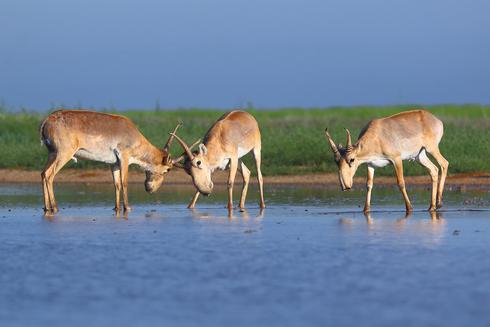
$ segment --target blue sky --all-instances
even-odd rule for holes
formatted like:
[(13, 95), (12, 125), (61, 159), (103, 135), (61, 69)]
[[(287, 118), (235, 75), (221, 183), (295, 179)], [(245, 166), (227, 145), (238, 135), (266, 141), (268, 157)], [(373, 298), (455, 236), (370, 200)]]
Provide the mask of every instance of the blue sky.
[(122, 109), (139, 108), (153, 109), (157, 100), (162, 108), (189, 107), (205, 107), (228, 108), (246, 106), (250, 101), (255, 107), (360, 105), (380, 105), (404, 103), (430, 104), (443, 103), (490, 103), (490, 1), (428, 0), (424, 1), (376, 0), (302, 1), (276, 0), (187, 0), (165, 1), (86, 0), (82, 1), (50, 0), (41, 1), (2, 0), (0, 7), (0, 98), (7, 107), (45, 110), (55, 106), (113, 107)]

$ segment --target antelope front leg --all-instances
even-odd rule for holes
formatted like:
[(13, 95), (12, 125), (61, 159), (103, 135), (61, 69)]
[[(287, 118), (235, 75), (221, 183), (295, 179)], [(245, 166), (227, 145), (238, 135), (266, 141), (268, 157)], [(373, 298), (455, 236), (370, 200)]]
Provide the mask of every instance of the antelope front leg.
[(233, 187), (235, 178), (238, 166), (238, 158), (235, 157), (230, 159), (230, 170), (228, 180), (228, 203), (227, 207), (230, 211), (233, 207), (232, 199)]
[(409, 199), (406, 191), (403, 172), (403, 167), (402, 160), (399, 156), (393, 162), (397, 179), (397, 181), (399, 188), (402, 193), (405, 203), (406, 207), (406, 211), (409, 212), (413, 211), (413, 209)]
[(191, 201), (188, 206), (189, 209), (194, 209), (195, 207), (195, 205), (199, 197), (200, 193), (201, 192), (197, 191), (196, 192), (193, 197)]
[(128, 163), (126, 159), (120, 159), (120, 164), (119, 162), (120, 167), (120, 171), (122, 186), (123, 200), (124, 212), (130, 212), (131, 208), (129, 207), (128, 194)]
[(121, 174), (120, 167), (116, 165), (111, 165), (111, 170), (113, 178), (114, 185), (115, 191), (115, 206), (113, 210), (117, 212), (121, 211), (120, 210), (120, 200), (121, 180)]
[(244, 163), (240, 161), (240, 169), (243, 179), (243, 186), (240, 201), (239, 208), (243, 210), (244, 210), (245, 206), (245, 202), (247, 194), (249, 181), (250, 179), (250, 170), (246, 167)]
[(367, 184), (366, 182), (367, 189), (366, 200), (363, 212), (367, 214), (370, 210), (371, 196), (371, 194), (373, 186), (374, 173), (375, 169), (373, 167), (367, 166)]

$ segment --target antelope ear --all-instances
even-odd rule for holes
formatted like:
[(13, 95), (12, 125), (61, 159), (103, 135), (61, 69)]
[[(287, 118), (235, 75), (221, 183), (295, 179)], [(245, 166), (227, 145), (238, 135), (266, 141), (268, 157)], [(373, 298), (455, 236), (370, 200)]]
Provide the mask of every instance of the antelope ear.
[(171, 157), (170, 153), (166, 153), (166, 157), (164, 157), (163, 162), (164, 165), (169, 165), (169, 166), (173, 165), (173, 161)]
[(199, 145), (199, 153), (203, 155), (207, 155), (207, 150), (206, 146), (202, 143), (200, 144)]

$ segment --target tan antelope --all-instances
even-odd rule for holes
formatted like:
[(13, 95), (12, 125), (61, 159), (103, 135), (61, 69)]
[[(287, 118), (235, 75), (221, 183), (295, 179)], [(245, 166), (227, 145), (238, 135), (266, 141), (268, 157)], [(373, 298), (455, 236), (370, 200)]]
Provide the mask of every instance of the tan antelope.
[(233, 186), (237, 170), (240, 170), (243, 180), (243, 186), (239, 206), (240, 210), (244, 208), (250, 177), (250, 172), (240, 158), (252, 151), (255, 159), (260, 195), (260, 208), (265, 208), (263, 192), (263, 179), (261, 171), (261, 136), (258, 124), (254, 117), (247, 112), (239, 111), (231, 111), (218, 119), (205, 135), (203, 143), (199, 144), (199, 151), (193, 152), (181, 138), (172, 133), (185, 151), (182, 167), (190, 175), (197, 190), (187, 208), (194, 208), (200, 194), (209, 195), (213, 189), (213, 183), (211, 177), (212, 172), (218, 169), (224, 170), (229, 168), (228, 186), (228, 209), (233, 209), (232, 198)]
[[(352, 145), (350, 132), (346, 128), (347, 138), (347, 143), (346, 147), (336, 145), (326, 129), (325, 132), (339, 170), (339, 179), (343, 191), (350, 189), (353, 184), (353, 177), (360, 164), (367, 163), (367, 193), (364, 212), (369, 212), (374, 173), (375, 168), (385, 166), (390, 163), (394, 165), (398, 185), (404, 198), (407, 213), (413, 210), (406, 191), (403, 173), (403, 160), (416, 160), (429, 171), (432, 181), (431, 203), (428, 210), (432, 211), (442, 206), (442, 196), (449, 163), (441, 154), (438, 146), (443, 134), (443, 123), (432, 114), (424, 110), (415, 110), (400, 113), (385, 118), (375, 119), (369, 122), (362, 130), (356, 143)], [(439, 168), (427, 157), (427, 152), (433, 156), (441, 168), (440, 178), (438, 174)]]
[[(44, 209), (46, 213), (54, 213), (58, 211), (53, 189), (54, 177), (69, 160), (86, 159), (110, 164), (115, 188), (115, 212), (120, 210), (120, 192), (122, 188), (124, 209), (125, 213), (130, 210), (127, 191), (128, 177), (128, 166), (135, 163), (146, 171), (145, 190), (150, 193), (155, 192), (161, 185), (164, 179), (164, 175), (173, 167), (173, 161), (170, 156), (169, 149), (174, 137), (170, 136), (164, 148), (160, 149), (152, 145), (140, 132), (130, 119), (122, 116), (96, 112), (79, 110), (58, 110), (49, 115), (40, 125), (40, 132), (41, 142), (48, 148), (48, 159), (44, 169), (41, 174), (44, 200)], [(178, 124), (173, 132), (177, 132)]]

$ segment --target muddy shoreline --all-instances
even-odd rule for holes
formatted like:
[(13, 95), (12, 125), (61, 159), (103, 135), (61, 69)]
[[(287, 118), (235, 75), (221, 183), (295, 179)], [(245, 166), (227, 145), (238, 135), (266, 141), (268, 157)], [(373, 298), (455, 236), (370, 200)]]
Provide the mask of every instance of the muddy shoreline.
[[(265, 184), (273, 184), (296, 185), (304, 184), (331, 187), (338, 187), (338, 178), (336, 174), (330, 173), (314, 173), (316, 174), (296, 175), (270, 176), (264, 176)], [(109, 169), (63, 169), (56, 177), (56, 183), (112, 183), (112, 176)], [(472, 173), (470, 174), (459, 174), (451, 175), (447, 177), (446, 185), (449, 187), (477, 189), (490, 189), (490, 173)], [(39, 183), (41, 174), (37, 171), (10, 169), (0, 169), (0, 183)], [(187, 184), (192, 183), (191, 178), (182, 171), (178, 170), (168, 173), (166, 180), (166, 184)], [(405, 178), (407, 185), (422, 186), (430, 186), (430, 176), (406, 176)], [(396, 178), (393, 176), (379, 176), (375, 178), (375, 186), (396, 186)], [(143, 172), (137, 171), (131, 171), (129, 178), (130, 183), (140, 183), (144, 181), (145, 176)], [(214, 182), (218, 184), (225, 184), (227, 179), (227, 172), (218, 171), (213, 176)], [(355, 177), (355, 184), (362, 187), (365, 182), (365, 177)], [(239, 174), (235, 182), (241, 184), (241, 176)], [(255, 178), (251, 178), (251, 183), (256, 183)]]

